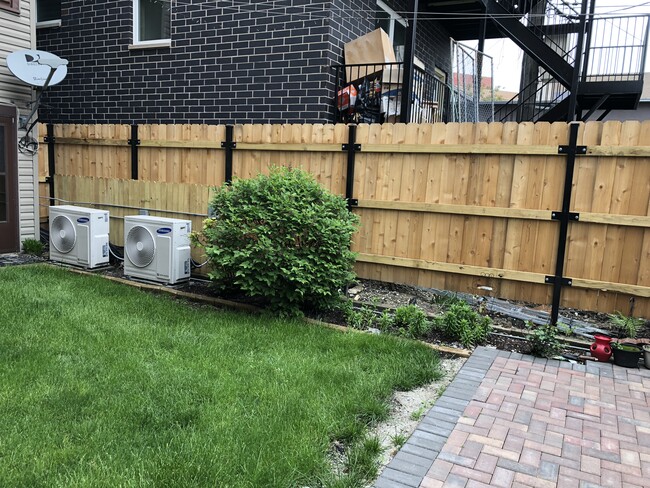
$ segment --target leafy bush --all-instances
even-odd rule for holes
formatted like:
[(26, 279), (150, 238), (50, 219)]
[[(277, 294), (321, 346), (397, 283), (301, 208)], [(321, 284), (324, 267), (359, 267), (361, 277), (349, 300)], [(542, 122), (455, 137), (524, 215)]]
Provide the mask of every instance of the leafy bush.
[(470, 347), (482, 343), (486, 340), (491, 328), (491, 319), (476, 312), (464, 301), (452, 303), (444, 314), (436, 320), (436, 327), (446, 336), (451, 340), (460, 342), (464, 347)]
[(552, 357), (560, 353), (562, 349), (562, 345), (557, 336), (557, 328), (551, 324), (547, 324), (536, 328), (531, 322), (527, 322), (526, 327), (531, 331), (526, 337), (531, 346), (531, 354), (541, 357), (548, 358)]
[(632, 316), (625, 316), (619, 311), (609, 315), (609, 319), (610, 323), (616, 331), (618, 336), (621, 337), (635, 338), (640, 328), (645, 324), (645, 320), (641, 318), (636, 318)]
[(27, 254), (39, 256), (43, 254), (44, 247), (43, 243), (38, 240), (32, 239), (25, 239), (22, 244), (23, 246), (23, 251)]
[(415, 305), (406, 305), (397, 308), (392, 319), (392, 326), (402, 335), (413, 338), (417, 338), (425, 336), (431, 329), (431, 325), (427, 318), (426, 314), (420, 308)]
[(305, 304), (332, 305), (338, 297), (338, 291), (355, 278), (352, 269), (355, 257), (350, 250), (351, 238), (356, 229), (358, 218), (348, 210), (345, 199), (328, 192), (307, 173), (299, 169), (275, 168), (269, 176), (261, 175), (253, 179), (239, 179), (216, 190), (210, 205), (216, 217), (205, 221), (202, 234), (194, 236), (194, 242), (203, 246), (212, 268), (210, 277), (219, 288), (235, 287), (250, 296), (265, 298), (273, 309), (284, 314), (296, 315)]

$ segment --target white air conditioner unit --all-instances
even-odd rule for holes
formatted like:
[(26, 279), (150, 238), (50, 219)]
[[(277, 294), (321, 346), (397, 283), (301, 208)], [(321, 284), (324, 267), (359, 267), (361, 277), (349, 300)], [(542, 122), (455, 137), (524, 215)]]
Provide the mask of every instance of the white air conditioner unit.
[(67, 205), (49, 207), (50, 260), (65, 263), (86, 268), (92, 268), (109, 263), (109, 212), (103, 210)]
[(124, 272), (125, 276), (169, 284), (174, 284), (190, 278), (190, 245), (191, 221), (148, 216), (126, 216), (124, 222)]

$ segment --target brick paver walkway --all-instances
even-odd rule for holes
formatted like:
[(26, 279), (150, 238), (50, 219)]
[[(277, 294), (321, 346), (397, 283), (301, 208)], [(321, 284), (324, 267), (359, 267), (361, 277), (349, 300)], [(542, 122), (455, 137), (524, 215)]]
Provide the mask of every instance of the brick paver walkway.
[(478, 348), (402, 449), (376, 481), (376, 488), (488, 487), (650, 487), (650, 370), (621, 368), (616, 366), (591, 362), (586, 365), (576, 365), (484, 348)]

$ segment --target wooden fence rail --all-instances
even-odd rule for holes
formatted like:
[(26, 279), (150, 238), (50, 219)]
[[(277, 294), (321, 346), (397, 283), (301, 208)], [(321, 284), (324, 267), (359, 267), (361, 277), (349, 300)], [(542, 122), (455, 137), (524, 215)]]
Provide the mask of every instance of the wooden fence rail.
[[(225, 126), (189, 125), (142, 125), (135, 128), (139, 142), (134, 152), (131, 125), (54, 125), (54, 196), (62, 201), (117, 205), (109, 209), (115, 219), (142, 207), (190, 214), (196, 228), (207, 211), (209, 189), (226, 181), (227, 153), (231, 153), (233, 177), (248, 178), (267, 172), (272, 165), (304, 168), (330, 191), (353, 199), (362, 222), (353, 247), (358, 254), (357, 272), (361, 277), (495, 296), (543, 304), (551, 303), (550, 279), (555, 275), (564, 185), (570, 127), (565, 123), (358, 125), (353, 148), (347, 146), (350, 132), (346, 125), (235, 125), (231, 146), (227, 148)], [(577, 143), (585, 148), (577, 157), (571, 188), (570, 215), (563, 275), (566, 279), (561, 301), (564, 306), (629, 313), (633, 303), (635, 315), (650, 316), (650, 121), (642, 122), (592, 122), (580, 125)], [(41, 181), (49, 177), (47, 144), (42, 143), (39, 158)], [(120, 245), (122, 237), (120, 225), (111, 227), (111, 240)], [(351, 182), (346, 179), (350, 152), (354, 162)], [(47, 204), (48, 190), (44, 183), (40, 193)]]

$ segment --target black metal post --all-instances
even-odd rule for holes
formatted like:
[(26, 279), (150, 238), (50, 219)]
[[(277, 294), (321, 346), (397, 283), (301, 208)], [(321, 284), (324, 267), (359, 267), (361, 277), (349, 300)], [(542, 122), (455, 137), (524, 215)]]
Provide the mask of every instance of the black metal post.
[(349, 124), (349, 132), (348, 143), (342, 145), (342, 149), (347, 152), (347, 160), (346, 183), (345, 197), (348, 203), (348, 208), (358, 205), (358, 200), (353, 198), (355, 167), (355, 162), (356, 152), (361, 151), (361, 146), (356, 143), (356, 132), (357, 126), (353, 124)]
[(138, 137), (138, 124), (131, 124), (131, 138), (127, 141), (131, 148), (131, 179), (136, 180), (138, 179), (138, 147), (140, 143), (140, 139)]
[(409, 7), (409, 11), (412, 15), (407, 27), (404, 51), (404, 69), (402, 81), (400, 117), (400, 122), (405, 123), (410, 122), (410, 117), (411, 113), (414, 69), (414, 57), (416, 41), (417, 27), (417, 17), (419, 4), (419, 0), (410, 0), (408, 3)]
[(578, 104), (577, 100), (580, 83), (580, 79), (582, 71), (582, 56), (583, 56), (587, 14), (587, 4), (588, 0), (582, 0), (582, 4), (581, 11), (575, 57), (574, 70), (572, 80), (571, 92), (569, 100), (569, 106), (567, 118), (568, 123), (575, 120)]
[(236, 147), (236, 143), (234, 141), (234, 126), (230, 125), (226, 125), (226, 140), (220, 144), (225, 150), (225, 183), (229, 185), (232, 181), (233, 165), (233, 151)]
[(586, 82), (589, 67), (591, 51), (591, 42), (593, 31), (593, 25), (595, 10), (595, 0), (590, 0), (589, 13), (586, 25), (585, 53), (583, 60), (583, 68), (581, 76), (582, 81)]
[(569, 146), (560, 146), (559, 153), (567, 155), (567, 161), (564, 186), (562, 206), (561, 212), (553, 212), (552, 218), (560, 221), (560, 227), (558, 247), (555, 275), (552, 277), (546, 277), (546, 282), (554, 284), (552, 301), (551, 322), (554, 326), (558, 321), (562, 286), (571, 286), (571, 280), (565, 279), (563, 276), (569, 222), (578, 220), (580, 215), (570, 213), (570, 204), (572, 192), (572, 187), (576, 154), (580, 153), (584, 154), (587, 151), (585, 147), (578, 148), (577, 143), (579, 124), (573, 122), (570, 126)]
[(48, 170), (49, 176), (45, 179), (49, 186), (50, 206), (55, 205), (55, 198), (54, 177), (56, 173), (55, 154), (55, 146), (54, 125), (51, 123), (47, 123), (47, 136), (43, 139), (48, 145)]

